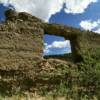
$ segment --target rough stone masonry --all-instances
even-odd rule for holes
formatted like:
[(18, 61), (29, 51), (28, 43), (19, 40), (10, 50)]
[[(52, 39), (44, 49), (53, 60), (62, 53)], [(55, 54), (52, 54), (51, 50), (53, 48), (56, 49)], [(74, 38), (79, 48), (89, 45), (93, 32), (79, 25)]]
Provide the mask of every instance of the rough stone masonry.
[[(44, 45), (43, 40), (44, 34), (54, 35), (63, 37), (67, 40), (70, 40), (72, 52), (73, 61), (75, 62), (79, 62), (90, 59), (91, 58), (95, 59), (98, 61), (100, 61), (100, 35), (92, 32), (77, 29), (64, 25), (52, 24), (46, 23), (39, 19), (29, 14), (23, 12), (19, 13), (18, 13), (13, 10), (10, 9), (5, 12), (6, 20), (5, 22), (0, 23), (0, 90), (2, 90), (3, 91), (5, 87), (9, 89), (10, 87), (14, 87), (14, 83), (15, 84), (18, 86), (20, 86), (20, 84), (27, 84), (26, 80), (30, 81), (30, 79), (34, 79), (34, 75), (33, 66), (36, 62), (42, 59), (43, 59), (43, 51)], [(18, 77), (16, 78), (16, 81), (14, 81), (14, 77)], [(16, 82), (19, 81), (18, 83)]]
[(14, 67), (12, 68), (17, 68), (21, 66), (26, 66), (26, 67), (30, 65), (30, 66), (38, 59), (42, 58), (43, 52), (43, 37), (44, 31), (41, 27), (41, 21), (34, 17), (25, 13), (21, 13), (17, 14), (17, 13), (11, 10), (9, 10), (5, 13), (6, 17), (6, 21), (5, 22), (0, 24), (0, 67), (5, 67), (5, 69)]

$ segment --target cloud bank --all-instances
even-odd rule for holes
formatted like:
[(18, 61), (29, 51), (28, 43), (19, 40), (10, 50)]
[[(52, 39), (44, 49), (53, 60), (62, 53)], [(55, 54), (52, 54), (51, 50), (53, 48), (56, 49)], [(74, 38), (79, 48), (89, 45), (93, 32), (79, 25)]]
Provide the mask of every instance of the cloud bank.
[(96, 20), (98, 21), (86, 20), (84, 20), (80, 22), (80, 26), (84, 29), (86, 30), (93, 31), (100, 34), (100, 19)]
[(27, 12), (33, 15), (38, 17), (39, 18), (44, 19), (42, 20), (48, 21), (52, 15), (58, 13), (56, 12), (60, 12), (63, 7), (64, 3), (65, 5), (64, 11), (67, 13), (71, 13), (74, 14), (83, 13), (88, 6), (92, 3), (94, 3), (98, 1), (96, 0), (0, 0), (0, 3), (2, 3), (6, 6), (13, 5), (16, 10), (17, 11), (22, 12), (24, 12), (22, 11)]
[(45, 44), (44, 54), (48, 54), (49, 52), (49, 55), (51, 51), (52, 53), (52, 49), (58, 49), (62, 50), (60, 49), (64, 50), (61, 52), (66, 52), (67, 53), (71, 52), (70, 49), (71, 49), (70, 45), (70, 41), (66, 40), (64, 41), (55, 41), (50, 44), (45, 43), (44, 46)]
[(95, 32), (100, 34), (100, 28), (98, 28), (98, 29), (93, 32)]
[(99, 0), (65, 0), (66, 7), (65, 10), (66, 13), (73, 13), (71, 14), (83, 13), (88, 6), (92, 3), (95, 3)]

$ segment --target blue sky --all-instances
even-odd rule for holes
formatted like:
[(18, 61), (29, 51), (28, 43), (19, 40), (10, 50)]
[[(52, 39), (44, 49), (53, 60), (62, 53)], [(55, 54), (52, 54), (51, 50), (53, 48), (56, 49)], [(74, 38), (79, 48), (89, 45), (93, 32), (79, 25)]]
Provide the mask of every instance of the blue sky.
[[(71, 26), (82, 29), (81, 25), (80, 27), (80, 22), (83, 20), (88, 20), (95, 21), (99, 19), (100, 19), (100, 1), (96, 2), (98, 3), (91, 4), (89, 5), (87, 9), (86, 9), (84, 13), (79, 14), (65, 13), (63, 8), (59, 13), (57, 13), (51, 17), (49, 21), (50, 23), (54, 23), (63, 24)], [(56, 40), (58, 41), (62, 41), (65, 39), (63, 38), (57, 37), (53, 36), (55, 37), (47, 36), (44, 38), (45, 42), (48, 42), (46, 43), (50, 44), (54, 41)], [(58, 50), (51, 50), (50, 54), (51, 52), (51, 54), (54, 53), (54, 54), (57, 53), (63, 53), (67, 51), (65, 50), (71, 51), (69, 50), (70, 48), (71, 47), (67, 48), (63, 48)]]
[[(50, 0), (53, 2), (49, 2), (49, 0), (40, 0), (30, 0), (31, 2), (30, 4), (27, 4), (28, 0), (23, 0), (26, 1), (24, 6), (22, 8), (20, 1), (18, 3), (16, 2), (12, 2), (12, 0), (8, 0), (10, 1), (9, 4), (7, 0), (6, 4), (3, 0), (1, 0), (0, 9), (0, 20), (4, 20), (4, 11), (9, 7), (13, 7), (19, 11), (25, 11), (30, 13), (44, 20), (49, 22), (50, 23), (56, 23), (63, 24), (71, 26), (82, 29), (95, 31), (96, 32), (100, 33), (100, 0), (67, 0), (63, 2), (60, 1), (62, 0)], [(44, 38), (45, 46), (44, 54), (49, 54), (47, 55), (54, 54), (60, 54), (67, 53), (71, 52), (70, 48), (70, 44), (69, 41), (65, 41), (63, 37), (59, 37), (46, 35)], [(35, 9), (33, 11), (32, 8), (33, 6), (30, 5), (33, 3), (35, 5)], [(40, 11), (44, 12), (40, 14), (39, 11)], [(45, 4), (45, 7), (42, 6)], [(37, 1), (39, 2), (37, 3), (36, 1)], [(24, 8), (26, 7), (27, 9)], [(42, 1), (44, 2), (41, 2)], [(55, 5), (56, 4), (58, 5)]]
[(58, 13), (54, 15), (50, 18), (50, 22), (52, 23), (55, 22), (53, 23), (65, 24), (75, 27), (80, 28), (80, 27), (79, 23), (83, 20), (89, 20), (87, 19), (96, 20), (100, 18), (100, 1), (96, 2), (98, 3), (93, 3), (89, 5), (85, 11), (85, 12), (77, 14), (71, 14), (73, 13), (68, 14), (70, 13), (65, 13), (63, 9)]

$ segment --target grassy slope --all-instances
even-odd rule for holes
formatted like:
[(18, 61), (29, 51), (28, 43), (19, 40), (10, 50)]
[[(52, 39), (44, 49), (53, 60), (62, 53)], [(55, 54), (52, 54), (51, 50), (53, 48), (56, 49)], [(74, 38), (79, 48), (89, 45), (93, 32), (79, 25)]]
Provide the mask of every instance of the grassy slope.
[[(1, 97), (0, 100), (6, 100), (3, 98), (6, 98), (8, 100), (45, 100), (71, 100), (69, 99), (76, 100), (99, 100), (100, 96), (100, 64), (99, 60), (95, 59), (97, 60), (91, 58), (91, 59), (86, 60), (83, 62), (75, 64), (74, 63), (69, 61), (70, 55), (69, 53), (68, 55), (64, 54), (66, 55), (48, 56), (44, 57), (48, 60), (45, 60), (41, 62), (38, 63), (38, 67), (37, 65), (36, 68), (38, 72), (37, 82), (36, 89), (37, 87), (37, 92), (33, 93), (32, 95), (27, 93), (22, 94), (24, 93), (18, 94), (20, 93), (13, 95), (8, 99), (8, 97)], [(67, 57), (68, 59), (66, 62), (65, 59), (63, 59)], [(45, 65), (42, 65), (42, 69), (41, 67), (41, 63)], [(43, 70), (38, 70), (41, 69)], [(40, 80), (42, 81), (39, 81)]]

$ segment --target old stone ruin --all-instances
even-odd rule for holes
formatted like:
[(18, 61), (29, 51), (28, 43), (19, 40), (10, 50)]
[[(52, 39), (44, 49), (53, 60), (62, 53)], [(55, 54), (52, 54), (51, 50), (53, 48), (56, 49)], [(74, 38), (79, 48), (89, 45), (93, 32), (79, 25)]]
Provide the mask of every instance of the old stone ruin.
[[(44, 43), (43, 42), (43, 38), (45, 34), (54, 35), (63, 37), (67, 40), (70, 40), (72, 53), (72, 56), (74, 63), (78, 63), (92, 58), (98, 60), (99, 62), (100, 52), (100, 35), (95, 33), (78, 29), (70, 27), (65, 25), (53, 24), (46, 23), (39, 19), (31, 15), (24, 12), (22, 12), (18, 13), (10, 9), (5, 12), (6, 20), (5, 22), (0, 23), (0, 91), (1, 93), (5, 92), (7, 93), (12, 90), (14, 92), (16, 89), (17, 87), (17, 90), (25, 91), (26, 90), (33, 91), (37, 90), (36, 87), (39, 87), (41, 82), (44, 85), (49, 82), (45, 81), (45, 83), (40, 77), (42, 77), (42, 76), (39, 70), (42, 70), (41, 67), (43, 64), (41, 66), (40, 61), (41, 61), (48, 66), (49, 66), (49, 62), (48, 64), (47, 61), (44, 61), (43, 54)], [(35, 89), (31, 88), (34, 87), (35, 87)]]

